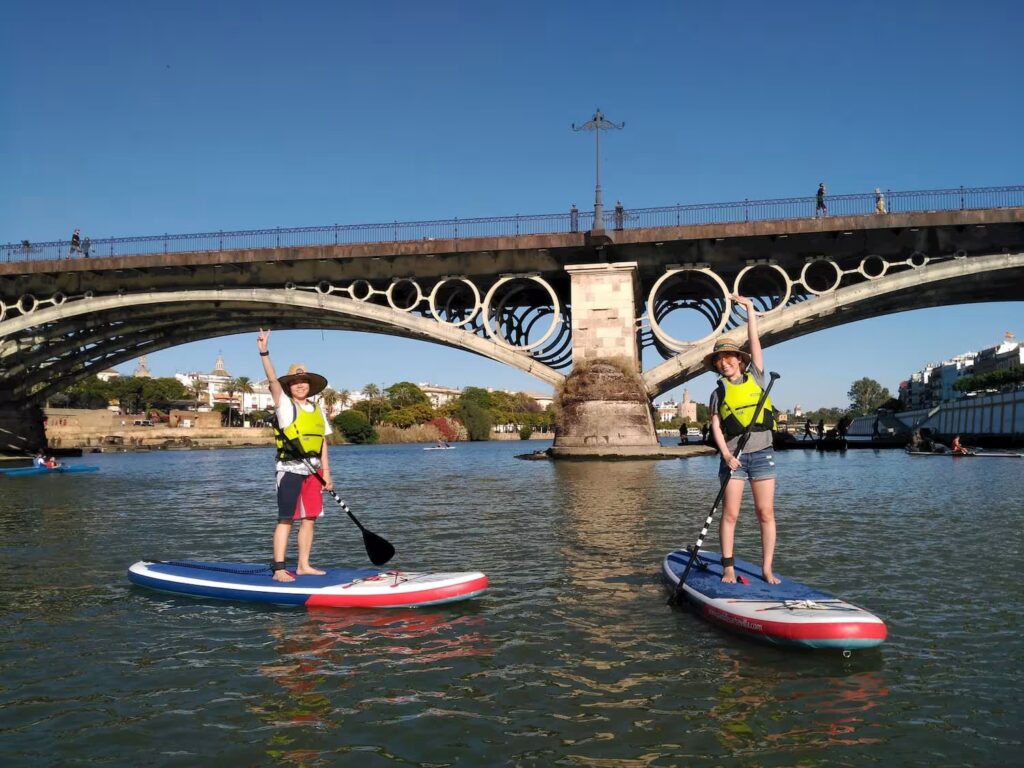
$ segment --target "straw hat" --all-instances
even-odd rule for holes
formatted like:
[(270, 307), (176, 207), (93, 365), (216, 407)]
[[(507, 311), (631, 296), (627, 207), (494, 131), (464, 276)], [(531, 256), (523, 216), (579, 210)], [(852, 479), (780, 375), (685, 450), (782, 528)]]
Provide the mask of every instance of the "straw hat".
[(303, 364), (297, 363), (290, 366), (287, 374), (278, 378), (278, 381), (282, 388), (290, 392), (289, 387), (298, 380), (303, 379), (309, 382), (309, 391), (308, 396), (312, 396), (317, 394), (324, 390), (327, 386), (327, 381), (323, 376), (308, 371)]
[(722, 353), (731, 353), (735, 354), (742, 359), (744, 363), (749, 365), (752, 357), (746, 352), (732, 339), (727, 337), (724, 337), (716, 341), (712, 352), (705, 356), (703, 361), (706, 368), (712, 371), (716, 371), (714, 364), (716, 357)]

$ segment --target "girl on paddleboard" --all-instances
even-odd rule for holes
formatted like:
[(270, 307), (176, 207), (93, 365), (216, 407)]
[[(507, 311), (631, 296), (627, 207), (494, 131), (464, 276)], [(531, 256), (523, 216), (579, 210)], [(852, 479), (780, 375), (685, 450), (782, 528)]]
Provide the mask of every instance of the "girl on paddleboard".
[[(278, 378), (270, 358), (268, 347), (270, 330), (259, 330), (257, 345), (275, 407), (278, 426), (276, 471), (277, 485), (278, 519), (273, 538), (273, 579), (290, 583), (296, 579), (285, 568), (287, 545), (294, 521), (299, 521), (297, 575), (324, 575), (325, 572), (309, 565), (316, 519), (323, 513), (322, 492), (333, 488), (329, 464), (327, 437), (333, 432), (322, 406), (308, 399), (322, 391), (328, 384), (323, 376), (310, 372), (301, 364), (291, 365), (287, 375)], [(318, 470), (324, 480), (324, 484), (311, 474), (309, 465)]]
[(764, 363), (757, 327), (756, 313), (751, 299), (733, 294), (731, 300), (745, 308), (750, 352), (746, 352), (733, 339), (723, 338), (716, 342), (713, 351), (703, 359), (706, 367), (721, 376), (709, 402), (712, 435), (721, 457), (719, 475), (722, 483), (726, 484), (720, 530), (720, 539), (722, 551), (723, 582), (735, 583), (734, 554), (734, 535), (744, 489), (744, 479), (749, 480), (755, 509), (761, 529), (763, 578), (770, 584), (780, 583), (772, 571), (776, 534), (774, 514), (775, 470), (772, 442), (775, 412), (768, 398), (751, 429), (749, 438), (739, 458), (735, 456), (741, 435), (753, 420), (756, 405), (765, 387)]

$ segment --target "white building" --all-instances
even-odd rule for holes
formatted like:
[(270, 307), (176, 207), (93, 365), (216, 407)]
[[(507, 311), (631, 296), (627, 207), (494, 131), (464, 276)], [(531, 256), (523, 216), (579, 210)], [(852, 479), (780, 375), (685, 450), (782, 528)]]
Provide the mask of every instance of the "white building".
[(439, 407), (453, 400), (458, 398), (461, 393), (460, 389), (425, 383), (418, 383), (417, 385), (422, 392), (429, 398), (431, 405), (435, 408)]

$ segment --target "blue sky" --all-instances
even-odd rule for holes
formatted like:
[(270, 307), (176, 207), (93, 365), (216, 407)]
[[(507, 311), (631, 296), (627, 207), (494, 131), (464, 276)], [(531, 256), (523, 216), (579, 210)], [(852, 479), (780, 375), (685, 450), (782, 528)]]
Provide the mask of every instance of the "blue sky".
[[(592, 205), (593, 137), (569, 130), (599, 108), (627, 127), (602, 141), (602, 178), (606, 201), (633, 207), (811, 194), (822, 179), (833, 193), (1013, 184), (1024, 181), (1019, 43), (1024, 11), (1016, 2), (868, 2), (588, 3), (353, 2), (8, 3), (0, 36), (0, 98), (6, 109), (0, 125), (0, 241), (58, 239), (77, 226), (92, 237), (550, 212)], [(783, 372), (775, 399), (783, 407), (843, 405), (850, 382), (866, 374), (890, 388), (928, 362), (997, 343), (1007, 329), (1024, 337), (1023, 302), (922, 310), (853, 324), (775, 346), (765, 352), (769, 367)], [(337, 389), (407, 380), (545, 391), (547, 386), (505, 366), (437, 346), (379, 336), (306, 331), (274, 335), (279, 368), (295, 357), (322, 371)], [(232, 374), (258, 377), (254, 335), (211, 340), (151, 355), (150, 366), (159, 376), (211, 366), (221, 351)], [(707, 375), (688, 384), (695, 399), (704, 399), (713, 384)]]

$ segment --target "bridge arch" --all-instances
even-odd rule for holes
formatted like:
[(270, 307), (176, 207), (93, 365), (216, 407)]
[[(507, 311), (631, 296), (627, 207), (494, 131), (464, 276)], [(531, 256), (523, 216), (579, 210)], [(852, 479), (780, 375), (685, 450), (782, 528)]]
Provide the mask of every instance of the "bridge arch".
[(514, 367), (555, 387), (564, 381), (564, 375), (499, 339), (484, 339), (462, 328), (392, 308), (319, 292), (257, 288), (141, 292), (96, 296), (75, 296), (0, 322), (0, 357), (13, 395), (38, 403), (54, 392), (105, 368), (139, 356), (193, 341), (250, 331), (269, 324), (276, 328), (346, 330), (381, 333), (431, 342), (470, 352)]
[[(926, 264), (916, 269), (878, 277), (773, 311), (759, 319), (759, 333), (763, 346), (767, 347), (817, 331), (881, 315), (937, 306), (994, 301), (1024, 301), (1024, 253), (1002, 253)], [(687, 349), (644, 373), (643, 378), (648, 394), (653, 398), (705, 372), (702, 359), (712, 350), (716, 336), (697, 341)], [(745, 327), (738, 327), (728, 333), (739, 340), (746, 337)]]

